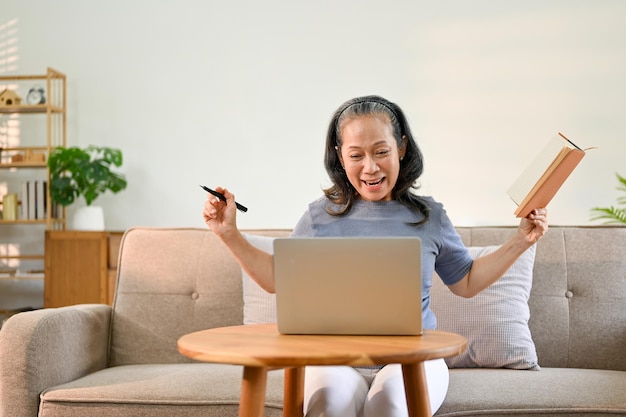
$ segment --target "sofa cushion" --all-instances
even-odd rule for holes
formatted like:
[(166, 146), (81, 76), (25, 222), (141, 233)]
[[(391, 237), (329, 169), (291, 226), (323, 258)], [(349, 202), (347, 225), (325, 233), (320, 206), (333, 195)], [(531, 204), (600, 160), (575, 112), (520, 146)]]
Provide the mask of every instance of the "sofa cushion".
[[(458, 333), (468, 338), (468, 349), (460, 355), (446, 359), (449, 367), (454, 368), (485, 367), (492, 368), (539, 369), (536, 351), (528, 325), (530, 315), (528, 301), (532, 285), (532, 275), (535, 253), (535, 246), (531, 246), (498, 281), (474, 297), (469, 299), (456, 296), (444, 285), (439, 277), (434, 277), (431, 298), (431, 307), (438, 319), (438, 329)], [(473, 258), (492, 253), (498, 246), (468, 248)]]
[[(243, 372), (241, 366), (201, 363), (190, 364), (160, 364), (119, 366), (98, 371), (68, 383), (49, 388), (42, 393), (39, 417), (50, 417), (54, 416), (73, 417), (96, 415), (100, 417), (127, 416), (187, 416), (218, 417), (237, 416)], [(268, 371), (265, 416), (282, 416), (283, 390), (283, 370)]]
[(498, 417), (510, 415), (538, 417), (556, 415), (563, 417), (586, 416), (609, 416), (626, 414), (626, 373), (618, 371), (542, 367), (541, 372), (531, 372), (507, 369), (451, 369), (450, 374), (450, 383), (446, 398), (439, 410), (435, 413), (435, 417), (461, 417), (465, 416)]

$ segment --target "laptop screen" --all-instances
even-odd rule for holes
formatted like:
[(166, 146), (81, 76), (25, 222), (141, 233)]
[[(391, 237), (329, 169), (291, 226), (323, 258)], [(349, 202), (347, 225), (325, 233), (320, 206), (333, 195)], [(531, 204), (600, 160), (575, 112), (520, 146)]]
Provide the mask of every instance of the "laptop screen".
[(360, 238), (279, 238), (274, 240), (274, 270), (275, 276), (278, 328), (281, 333), (292, 334), (373, 334), (415, 335), (422, 333), (421, 288), (421, 240), (416, 237), (380, 237)]

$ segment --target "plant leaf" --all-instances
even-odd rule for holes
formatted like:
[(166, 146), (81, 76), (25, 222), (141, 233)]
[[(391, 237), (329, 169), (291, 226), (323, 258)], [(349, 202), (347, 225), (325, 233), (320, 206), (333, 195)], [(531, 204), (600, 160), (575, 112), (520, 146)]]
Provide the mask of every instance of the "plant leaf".
[[(609, 207), (597, 207), (590, 209), (593, 215), (590, 220), (605, 220), (605, 224), (614, 223), (626, 223), (626, 207), (622, 208), (611, 206)], [(626, 178), (616, 173), (619, 184), (616, 188), (620, 191), (626, 192)], [(626, 196), (622, 196), (617, 199), (618, 205), (626, 205)]]
[(591, 220), (606, 220), (604, 224), (621, 223), (626, 223), (626, 210), (617, 208), (612, 206), (607, 208), (603, 208), (597, 207), (592, 209), (592, 212), (597, 213)]

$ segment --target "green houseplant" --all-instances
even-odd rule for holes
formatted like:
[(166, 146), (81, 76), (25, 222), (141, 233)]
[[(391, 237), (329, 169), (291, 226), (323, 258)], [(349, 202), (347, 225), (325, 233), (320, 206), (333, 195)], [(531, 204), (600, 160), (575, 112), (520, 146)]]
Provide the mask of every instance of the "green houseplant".
[[(618, 207), (614, 206), (606, 207), (595, 207), (591, 209), (593, 216), (590, 220), (605, 220), (605, 223), (626, 223), (626, 196), (622, 196), (617, 199)], [(626, 193), (626, 179), (618, 174), (616, 174), (619, 183), (617, 189)], [(620, 204), (623, 207), (619, 207)]]
[(83, 149), (76, 147), (56, 147), (51, 151), (47, 162), (50, 172), (50, 195), (52, 201), (62, 206), (68, 206), (75, 202), (80, 196), (84, 197), (87, 206), (91, 205), (99, 196), (107, 191), (117, 193), (126, 188), (127, 182), (124, 175), (111, 170), (112, 166), (118, 167), (122, 166), (123, 159), (121, 150), (107, 147), (98, 147), (91, 145)]

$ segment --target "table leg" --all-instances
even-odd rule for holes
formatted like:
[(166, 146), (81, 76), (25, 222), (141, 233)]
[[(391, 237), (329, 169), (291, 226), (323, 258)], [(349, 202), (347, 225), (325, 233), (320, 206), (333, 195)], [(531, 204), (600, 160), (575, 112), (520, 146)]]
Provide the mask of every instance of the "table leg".
[(263, 367), (244, 366), (239, 409), (239, 417), (263, 417), (264, 412), (267, 378), (267, 368)]
[(428, 392), (425, 370), (423, 361), (412, 364), (403, 364), (402, 368), (409, 417), (432, 417)]
[(304, 378), (305, 368), (303, 367), (294, 367), (285, 369), (283, 417), (303, 417)]

